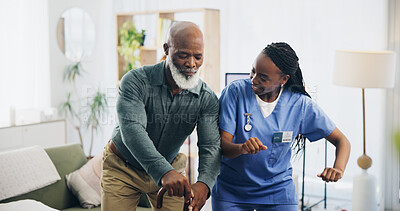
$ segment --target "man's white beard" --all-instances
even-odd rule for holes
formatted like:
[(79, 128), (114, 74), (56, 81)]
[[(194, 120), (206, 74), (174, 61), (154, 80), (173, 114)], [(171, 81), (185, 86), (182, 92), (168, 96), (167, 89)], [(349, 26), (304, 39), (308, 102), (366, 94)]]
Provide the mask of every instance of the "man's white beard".
[[(166, 58), (170, 68), (172, 77), (179, 88), (184, 89), (191, 89), (197, 86), (197, 85), (199, 81), (199, 71), (193, 68), (191, 69), (179, 69), (174, 65), (172, 61), (171, 56), (168, 55), (167, 58)], [(195, 74), (190, 76), (188, 76), (181, 72), (195, 72)]]

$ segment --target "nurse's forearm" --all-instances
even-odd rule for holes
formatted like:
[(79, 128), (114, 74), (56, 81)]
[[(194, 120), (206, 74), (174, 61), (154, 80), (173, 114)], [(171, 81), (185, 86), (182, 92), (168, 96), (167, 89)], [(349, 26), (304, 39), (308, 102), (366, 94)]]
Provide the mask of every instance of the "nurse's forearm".
[(336, 168), (341, 170), (344, 171), (346, 167), (349, 158), (351, 146), (349, 141), (348, 140), (341, 131), (337, 128), (335, 128), (333, 132), (328, 136), (325, 138), (336, 147), (336, 157), (333, 168)]
[(232, 143), (233, 139), (233, 135), (221, 129), (220, 128), (221, 143), (222, 155), (225, 157), (230, 158), (234, 158), (242, 154), (241, 149), (242, 151), (242, 144), (238, 144)]
[(222, 155), (225, 157), (230, 158), (234, 158), (242, 154), (241, 149), (243, 144), (237, 144), (227, 141), (222, 140), (221, 146), (222, 150)]
[(336, 168), (341, 170), (344, 172), (345, 169), (349, 158), (350, 152), (350, 145), (349, 141), (345, 138), (344, 140), (341, 140), (337, 142), (336, 147), (336, 157), (333, 168)]

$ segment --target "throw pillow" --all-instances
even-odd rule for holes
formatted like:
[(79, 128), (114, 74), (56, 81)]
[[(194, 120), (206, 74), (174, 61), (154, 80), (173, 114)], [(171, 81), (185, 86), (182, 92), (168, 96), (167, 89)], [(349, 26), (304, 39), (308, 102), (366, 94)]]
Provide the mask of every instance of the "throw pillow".
[(67, 185), (73, 194), (79, 199), (80, 205), (84, 208), (92, 208), (101, 204), (101, 188), (100, 181), (102, 169), (102, 153), (100, 153), (87, 162), (86, 164), (79, 169), (67, 175), (66, 176)]

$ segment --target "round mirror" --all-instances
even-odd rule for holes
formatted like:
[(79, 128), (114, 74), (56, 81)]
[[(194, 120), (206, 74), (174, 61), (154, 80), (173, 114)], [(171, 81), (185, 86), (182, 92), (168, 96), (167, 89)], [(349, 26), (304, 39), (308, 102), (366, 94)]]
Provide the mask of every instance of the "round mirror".
[(91, 18), (83, 9), (79, 8), (71, 8), (65, 11), (64, 11), (59, 20), (57, 30), (57, 37), (59, 46), (61, 50), (64, 54), (70, 61), (75, 62), (81, 61), (88, 57), (92, 54), (95, 44), (95, 28), (94, 23)]

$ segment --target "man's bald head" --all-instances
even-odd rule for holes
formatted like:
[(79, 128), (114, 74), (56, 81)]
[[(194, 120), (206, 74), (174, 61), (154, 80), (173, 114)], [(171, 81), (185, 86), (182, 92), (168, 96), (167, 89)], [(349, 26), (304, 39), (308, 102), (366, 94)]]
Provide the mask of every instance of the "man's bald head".
[(204, 47), (203, 34), (197, 25), (191, 22), (184, 21), (182, 22), (177, 22), (171, 26), (168, 34), (167, 41), (163, 46), (165, 55), (167, 55), (165, 64), (167, 76), (167, 79), (172, 87), (176, 86), (182, 89), (189, 89), (195, 87), (198, 83), (199, 74), (198, 71), (203, 62), (203, 55)]
[(173, 46), (181, 44), (184, 45), (189, 43), (187, 42), (199, 42), (203, 43), (203, 35), (199, 27), (195, 24), (191, 22), (185, 21), (181, 21), (173, 24), (170, 29), (168, 35), (167, 40), (167, 44), (172, 47)]

